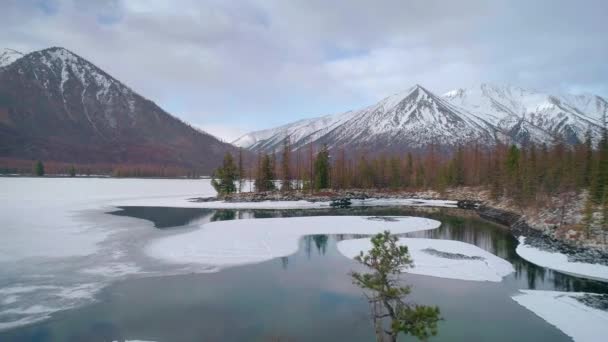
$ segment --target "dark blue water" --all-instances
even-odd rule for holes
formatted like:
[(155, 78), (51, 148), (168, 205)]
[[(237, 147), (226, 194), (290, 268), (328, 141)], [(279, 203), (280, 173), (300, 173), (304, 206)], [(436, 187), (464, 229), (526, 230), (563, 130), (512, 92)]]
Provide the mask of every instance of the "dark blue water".
[[(351, 283), (348, 273), (360, 266), (338, 253), (335, 243), (355, 236), (333, 235), (304, 236), (296, 254), (258, 264), (231, 268), (215, 273), (136, 279), (119, 282), (105, 289), (96, 304), (55, 314), (49, 321), (0, 333), (0, 341), (107, 341), (131, 339), (167, 341), (375, 341), (368, 306), (360, 290)], [(129, 207), (112, 214), (141, 218), (153, 221), (157, 229), (178, 229), (182, 226), (218, 220), (238, 219), (243, 216), (266, 217), (281, 217), (311, 215), (415, 215), (441, 220), (442, 225), (439, 229), (407, 234), (416, 237), (459, 240), (476, 245), (511, 262), (517, 271), (499, 283), (452, 280), (407, 274), (403, 278), (414, 287), (411, 300), (422, 304), (439, 306), (443, 317), (438, 334), (432, 341), (569, 341), (568, 337), (511, 299), (518, 289), (541, 289), (567, 291), (584, 291), (608, 293), (604, 284), (564, 275), (532, 265), (515, 254), (516, 240), (504, 228), (450, 209), (358, 208), (343, 210), (264, 210), (248, 211)]]

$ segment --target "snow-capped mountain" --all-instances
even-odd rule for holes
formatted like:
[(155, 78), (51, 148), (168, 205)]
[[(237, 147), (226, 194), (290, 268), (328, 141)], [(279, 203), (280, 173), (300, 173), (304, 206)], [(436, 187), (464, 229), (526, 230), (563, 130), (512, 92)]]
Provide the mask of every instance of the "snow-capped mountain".
[(592, 95), (568, 95), (556, 96), (509, 86), (482, 85), (469, 89), (456, 89), (439, 97), (418, 84), (404, 92), (392, 95), (371, 106), (355, 111), (303, 120), (275, 128), (249, 133), (236, 140), (233, 144), (256, 151), (268, 152), (280, 149), (282, 142), (288, 135), (296, 149), (312, 141), (316, 144), (326, 144), (330, 147), (344, 147), (377, 151), (397, 151), (423, 148), (431, 143), (447, 147), (473, 142), (492, 145), (498, 141), (521, 143), (551, 143), (560, 135), (569, 143), (582, 141), (587, 130), (591, 130), (595, 137), (599, 137), (608, 106), (606, 100), (601, 97)]
[(552, 138), (561, 136), (568, 142), (573, 143), (583, 140), (587, 131), (591, 130), (595, 137), (599, 137), (604, 117), (608, 111), (608, 102), (601, 97), (589, 94), (577, 95), (555, 95), (509, 86), (501, 86), (486, 84), (482, 84), (478, 87), (466, 89), (459, 89), (448, 92), (443, 97), (455, 105), (486, 119), (499, 128), (507, 132), (511, 132), (510, 136), (517, 142), (521, 142), (522, 138), (531, 140), (535, 142), (550, 142)]
[(23, 56), (23, 54), (22, 53), (12, 49), (4, 48), (0, 48), (0, 68), (7, 66)]
[(0, 69), (0, 152), (0, 156), (18, 159), (40, 159), (79, 163), (131, 163), (189, 167), (209, 171), (219, 163), (225, 151), (233, 149), (231, 145), (223, 143), (210, 135), (195, 129), (167, 113), (151, 101), (144, 98), (93, 64), (66, 49), (57, 47), (29, 53)]

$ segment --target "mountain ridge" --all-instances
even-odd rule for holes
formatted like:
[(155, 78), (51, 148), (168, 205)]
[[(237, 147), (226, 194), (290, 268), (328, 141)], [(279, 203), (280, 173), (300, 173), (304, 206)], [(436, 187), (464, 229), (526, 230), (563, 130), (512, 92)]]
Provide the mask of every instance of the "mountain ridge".
[(224, 143), (204, 131), (196, 129), (168, 113), (150, 100), (142, 96), (94, 64), (65, 48), (52, 47), (26, 54), (0, 69), (0, 157), (27, 159), (38, 159), (78, 163), (148, 164), (163, 166), (176, 166), (193, 169), (208, 173), (220, 162), (225, 152), (236, 150), (230, 144)]
[[(234, 145), (255, 151), (270, 152), (279, 148), (285, 137), (289, 136), (294, 147), (298, 148), (312, 141), (316, 144), (326, 144), (331, 148), (341, 147), (358, 148), (374, 151), (409, 150), (419, 149), (429, 144), (451, 147), (472, 142), (483, 144), (493, 144), (503, 142), (522, 144), (532, 143), (551, 143), (561, 136), (568, 143), (572, 144), (583, 140), (588, 129), (597, 140), (601, 134), (603, 121), (608, 112), (608, 102), (600, 96), (587, 94), (579, 95), (554, 95), (512, 86), (504, 86), (482, 83), (478, 87), (454, 89), (441, 95), (437, 95), (418, 84), (403, 91), (384, 98), (376, 103), (358, 110), (315, 118), (301, 120), (277, 127), (248, 133), (233, 141)], [(331, 122), (332, 126), (324, 131), (321, 127), (323, 122)]]

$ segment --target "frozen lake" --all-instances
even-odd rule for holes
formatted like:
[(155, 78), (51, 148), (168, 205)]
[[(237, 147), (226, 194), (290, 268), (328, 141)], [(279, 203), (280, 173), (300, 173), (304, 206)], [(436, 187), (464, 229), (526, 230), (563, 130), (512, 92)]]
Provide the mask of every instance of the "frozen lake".
[[(522, 289), (608, 293), (605, 284), (564, 275), (530, 264), (515, 253), (517, 242), (505, 229), (476, 218), (459, 216), (450, 208), (360, 207), (348, 209), (214, 209), (167, 207), (167, 203), (181, 203), (189, 197), (212, 196), (214, 192), (207, 180), (77, 179), (59, 178), (0, 178), (0, 341), (105, 341), (131, 339), (159, 341), (268, 341), (272, 340), (367, 341), (373, 339), (367, 305), (359, 290), (352, 285), (348, 273), (359, 266), (341, 252), (340, 244), (349, 244), (387, 226), (406, 237), (438, 248), (458, 249), (459, 253), (473, 253), (495, 261), (496, 267), (466, 264), (462, 272), (452, 272), (450, 280), (442, 276), (435, 259), (421, 259), (419, 272), (403, 276), (414, 288), (412, 298), (420, 303), (439, 305), (445, 320), (441, 325), (436, 341), (479, 340), (508, 341), (571, 340), (566, 334), (512, 299)], [(371, 216), (412, 217), (388, 224), (364, 220)], [(437, 239), (461, 241), (457, 244), (448, 242), (433, 243)], [(446, 263), (452, 270), (463, 263)], [(164, 206), (148, 206), (156, 201)]]

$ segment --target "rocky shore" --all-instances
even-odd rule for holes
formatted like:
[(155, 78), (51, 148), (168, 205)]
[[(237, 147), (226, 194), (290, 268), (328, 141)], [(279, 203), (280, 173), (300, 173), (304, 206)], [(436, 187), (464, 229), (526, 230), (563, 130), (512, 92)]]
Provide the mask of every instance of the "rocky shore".
[(342, 207), (351, 200), (378, 199), (418, 199), (422, 200), (443, 199), (456, 200), (458, 209), (473, 211), (483, 219), (508, 227), (515, 238), (526, 236), (526, 244), (548, 251), (564, 253), (573, 262), (599, 263), (608, 266), (608, 250), (586, 245), (578, 241), (552, 233), (551, 229), (532, 224), (530, 222), (537, 222), (539, 218), (517, 213), (502, 202), (500, 204), (486, 200), (482, 192), (469, 189), (452, 189), (442, 194), (434, 191), (416, 192), (368, 190), (343, 190), (312, 193), (303, 191), (281, 192), (267, 192), (255, 193), (247, 192), (231, 194), (218, 198), (214, 197), (190, 199), (195, 202), (204, 202), (221, 200), (234, 203), (243, 202), (284, 201), (300, 201), (336, 203), (336, 207)]

